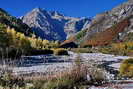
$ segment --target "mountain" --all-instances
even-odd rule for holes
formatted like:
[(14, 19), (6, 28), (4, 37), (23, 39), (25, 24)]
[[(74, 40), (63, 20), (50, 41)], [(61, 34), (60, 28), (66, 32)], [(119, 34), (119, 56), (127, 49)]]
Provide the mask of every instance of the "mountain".
[(1, 8), (0, 9), (0, 24), (6, 25), (8, 27), (13, 28), (18, 32), (24, 33), (26, 35), (30, 35), (32, 32), (30, 27), (24, 23), (23, 24), (22, 20), (17, 18), (10, 15), (4, 10)]
[(125, 2), (109, 11), (107, 11), (103, 13), (96, 15), (93, 20), (92, 20), (90, 24), (88, 24), (88, 28), (83, 31), (78, 32), (77, 34), (71, 37), (62, 44), (62, 45), (66, 43), (73, 42), (74, 42), (80, 45), (81, 46), (92, 46), (107, 45), (113, 42), (117, 42), (128, 41), (133, 41), (132, 38), (133, 40), (133, 0), (127, 0), (129, 1)]
[(73, 35), (79, 31), (86, 28), (87, 24), (89, 24), (91, 21), (91, 19), (87, 18), (77, 18), (65, 16), (56, 11), (47, 11), (43, 9), (39, 8), (36, 8), (34, 9), (30, 12), (26, 14), (26, 15), (22, 17), (23, 22), (27, 24), (28, 26), (32, 28), (33, 32), (39, 37), (44, 38), (42, 39), (53, 40), (64, 40), (72, 35)]

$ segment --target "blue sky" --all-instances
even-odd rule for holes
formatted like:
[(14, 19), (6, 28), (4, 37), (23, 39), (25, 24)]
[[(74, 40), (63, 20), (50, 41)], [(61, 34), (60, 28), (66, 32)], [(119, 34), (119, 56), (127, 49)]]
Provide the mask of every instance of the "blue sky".
[(11, 15), (16, 16), (18, 17), (23, 15), (26, 14), (26, 13), (34, 8), (39, 7), (47, 9), (45, 10), (54, 11), (52, 10), (58, 11), (68, 16), (79, 17), (92, 17), (99, 13), (109, 10), (123, 2), (128, 1), (126, 0), (0, 0), (0, 7), (4, 9), (10, 13)]

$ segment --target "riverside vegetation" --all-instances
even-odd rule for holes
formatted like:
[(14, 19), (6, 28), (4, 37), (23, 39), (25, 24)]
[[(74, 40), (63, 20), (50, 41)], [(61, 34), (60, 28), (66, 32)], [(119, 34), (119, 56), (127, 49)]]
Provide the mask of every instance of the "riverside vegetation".
[(103, 53), (112, 54), (119, 55), (132, 56), (133, 54), (133, 42), (123, 42), (119, 43), (113, 43), (110, 45), (100, 48), (100, 50), (99, 51)]
[(1, 52), (0, 56), (12, 58), (16, 56), (17, 57), (18, 55), (18, 57), (22, 55), (28, 55), (43, 54), (52, 54), (54, 50), (56, 52), (54, 52), (57, 56), (58, 54), (60, 55), (64, 53), (66, 56), (67, 52), (68, 51), (64, 51), (66, 50), (62, 48), (63, 49), (57, 49), (59, 46), (59, 42), (57, 41), (53, 41), (49, 42), (48, 40), (43, 40), (40, 38), (35, 37), (35, 35), (30, 36), (32, 37), (27, 36), (26, 37), (23, 33), (15, 31), (15, 29), (7, 27), (4, 25), (0, 24), (0, 42)]
[(132, 59), (127, 59), (123, 61), (120, 67), (120, 76), (128, 77), (133, 78), (133, 59), (131, 58)]
[[(31, 77), (32, 78), (18, 77), (11, 75), (11, 72), (6, 71), (4, 72), (3, 73), (0, 78), (1, 82), (0, 85), (2, 89), (24, 89), (22, 88), (27, 89), (74, 89), (76, 88), (83, 89), (91, 86), (88, 85), (95, 85), (97, 86), (102, 84), (108, 81), (108, 79), (105, 73), (107, 72), (103, 69), (98, 68), (98, 67), (94, 62), (94, 65), (92, 61), (91, 65), (89, 62), (87, 63), (82, 62), (82, 59), (79, 55), (75, 60), (73, 67), (69, 70), (62, 72), (60, 72), (54, 75), (50, 75), (46, 77), (47, 76), (40, 76), (39, 78), (35, 76)], [(88, 76), (91, 75), (91, 77)]]

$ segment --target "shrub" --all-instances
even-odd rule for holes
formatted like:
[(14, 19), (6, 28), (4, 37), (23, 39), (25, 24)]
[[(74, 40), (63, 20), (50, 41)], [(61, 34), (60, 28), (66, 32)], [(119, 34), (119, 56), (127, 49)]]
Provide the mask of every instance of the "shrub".
[(60, 75), (57, 77), (55, 78), (57, 79), (49, 80), (48, 81), (48, 82), (44, 84), (43, 88), (46, 89), (74, 89), (75, 85), (77, 87), (81, 85), (81, 83), (86, 81), (85, 76), (86, 78), (86, 72), (85, 74), (84, 68), (80, 68), (80, 71), (77, 67), (75, 68), (71, 71), (69, 72), (65, 72)]
[[(30, 89), (44, 89), (43, 86), (46, 82), (46, 80), (32, 80), (33, 88)], [(42, 77), (42, 79), (43, 79), (43, 78)]]
[(122, 62), (120, 68), (120, 75), (126, 77), (133, 77), (133, 59), (131, 58), (132, 59), (127, 59)]
[(91, 77), (91, 81), (90, 81), (92, 84), (99, 85), (103, 84), (107, 79), (106, 72), (105, 70), (97, 68), (92, 68), (90, 72), (89, 72)]
[(100, 51), (101, 52), (105, 54), (107, 54), (111, 53), (110, 50), (110, 48), (101, 48)]
[[(40, 81), (34, 82), (35, 89), (76, 89), (73, 87), (80, 87), (78, 86), (82, 85), (82, 83), (86, 81), (86, 73), (85, 68), (86, 70), (85, 66), (78, 62), (79, 63), (75, 62), (75, 66), (73, 66), (71, 70), (62, 72), (63, 73), (58, 73), (55, 75), (53, 76), (55, 77), (49, 76), (51, 78), (46, 79), (46, 81)], [(79, 57), (75, 60), (80, 61), (80, 57)]]
[(57, 55), (69, 55), (67, 50), (62, 48), (57, 48), (59, 49), (54, 49), (54, 54)]
[(17, 78), (13, 76), (9, 73), (5, 72), (0, 78), (0, 86), (5, 87), (5, 88), (8, 87), (11, 89), (13, 89), (13, 87), (25, 87), (25, 83), (23, 79), (24, 78)]
[(125, 56), (130, 55), (128, 56), (132, 55), (133, 51), (133, 42), (123, 42), (121, 43), (114, 43), (108, 46), (102, 48), (99, 50), (103, 53), (112, 54), (119, 55), (124, 55)]
[(83, 30), (79, 32), (78, 33), (76, 36), (77, 39), (79, 40), (86, 35), (87, 30), (85, 30), (87, 29)]
[(74, 81), (72, 79), (66, 78), (60, 78), (54, 81), (49, 81), (42, 87), (45, 89), (73, 89), (73, 87)]
[(92, 53), (92, 50), (88, 48), (76, 48), (71, 50), (71, 51), (78, 53)]

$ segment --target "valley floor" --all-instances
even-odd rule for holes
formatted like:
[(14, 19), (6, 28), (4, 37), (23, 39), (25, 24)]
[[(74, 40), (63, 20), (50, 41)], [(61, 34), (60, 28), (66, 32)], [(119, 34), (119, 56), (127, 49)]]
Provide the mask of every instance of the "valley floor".
[[(82, 62), (86, 63), (90, 63), (92, 62), (97, 64), (103, 67), (108, 71), (108, 75), (114, 77), (116, 73), (117, 73), (120, 66), (120, 62), (124, 59), (127, 59), (131, 57), (125, 56), (117, 56), (108, 54), (96, 53), (84, 53), (76, 54), (78, 53), (69, 52), (69, 56), (59, 56), (49, 55), (31, 56), (27, 56), (22, 58), (21, 61), (17, 61), (14, 63), (18, 63), (16, 65), (11, 67), (7, 67), (7, 65), (2, 65), (1, 68), (8, 69), (12, 71), (14, 75), (19, 76), (25, 76), (29, 77), (33, 75), (52, 75), (56, 73), (62, 72), (66, 70), (71, 70), (71, 69), (74, 65), (74, 63), (75, 59), (79, 56), (82, 60)], [(87, 89), (133, 89), (133, 80), (129, 81), (131, 80), (127, 81), (131, 83), (126, 83), (125, 80), (123, 80), (119, 83), (116, 83), (121, 80), (118, 80), (113, 83), (103, 86), (105, 85), (98, 87), (92, 87)], [(124, 84), (121, 84), (122, 81), (124, 81)], [(112, 88), (107, 88), (110, 87)], [(113, 80), (109, 80), (111, 81)], [(113, 81), (114, 82), (114, 79)], [(114, 85), (111, 85), (112, 84)]]
[(99, 65), (101, 64), (109, 69), (118, 70), (120, 66), (120, 62), (124, 59), (127, 59), (131, 57), (125, 56), (116, 56), (107, 54), (97, 53), (83, 53), (79, 54), (71, 52), (69, 52), (69, 55), (71, 56), (57, 56), (49, 55), (45, 56), (41, 55), (42, 56), (37, 56), (23, 57), (25, 58), (20, 61), (16, 63), (18, 63), (18, 67), (13, 67), (12, 69), (15, 74), (17, 74), (22, 73), (20, 74), (27, 73), (38, 72), (43, 73), (56, 72), (62, 71), (67, 69), (71, 69), (71, 67), (75, 64), (73, 63), (77, 56), (80, 56), (83, 62), (91, 62), (89, 63), (94, 62), (99, 64)]

